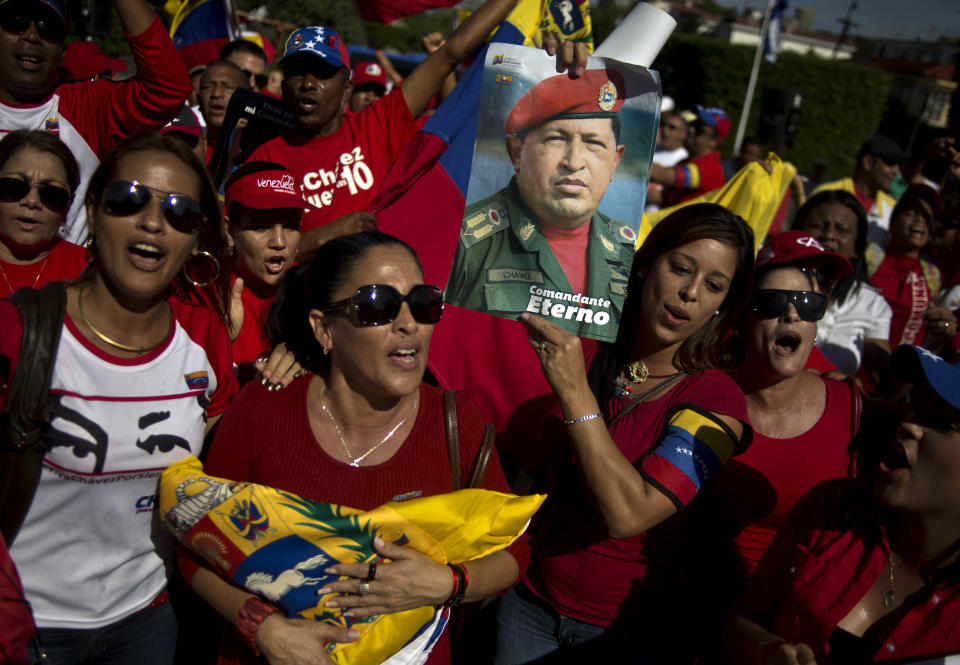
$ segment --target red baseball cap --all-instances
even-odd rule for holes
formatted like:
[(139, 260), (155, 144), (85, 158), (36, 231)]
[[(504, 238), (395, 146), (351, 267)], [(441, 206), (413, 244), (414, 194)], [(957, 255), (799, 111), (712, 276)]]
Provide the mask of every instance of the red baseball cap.
[(234, 202), (252, 209), (297, 209), (302, 210), (308, 206), (297, 190), (294, 175), (288, 169), (274, 169), (250, 173), (230, 182), (225, 191), (225, 206), (228, 211)]
[(353, 70), (352, 79), (354, 85), (361, 85), (367, 83), (376, 83), (386, 89), (387, 83), (387, 75), (384, 69), (376, 62), (358, 62)]
[(514, 134), (556, 118), (582, 118), (615, 117), (624, 104), (625, 98), (623, 76), (613, 69), (589, 69), (580, 77), (572, 78), (567, 74), (561, 74), (542, 80), (521, 97), (509, 114), (506, 124), (506, 134)]
[(849, 261), (839, 254), (825, 249), (814, 237), (804, 231), (786, 231), (771, 237), (763, 246), (757, 256), (756, 263), (757, 268), (771, 265), (796, 263), (817, 265), (824, 274), (835, 281), (842, 279), (852, 274), (853, 269)]

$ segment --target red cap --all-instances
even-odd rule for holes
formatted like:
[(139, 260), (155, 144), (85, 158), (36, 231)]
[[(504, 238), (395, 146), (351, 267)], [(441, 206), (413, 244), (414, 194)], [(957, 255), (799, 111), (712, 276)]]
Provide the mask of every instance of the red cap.
[(284, 168), (251, 173), (231, 182), (225, 192), (225, 206), (228, 211), (233, 203), (238, 203), (250, 209), (303, 209), (308, 206), (297, 190), (293, 174)]
[(508, 116), (506, 127), (506, 134), (514, 134), (554, 118), (615, 117), (625, 101), (623, 76), (618, 72), (610, 69), (589, 69), (580, 77), (572, 78), (567, 74), (556, 75), (541, 81), (520, 98)]
[(124, 60), (108, 56), (96, 43), (88, 41), (74, 41), (66, 45), (63, 57), (63, 68), (67, 71), (67, 81), (81, 81), (93, 78), (105, 72), (120, 72), (128, 70), (128, 65)]
[(815, 238), (803, 231), (786, 231), (771, 237), (759, 251), (756, 261), (756, 267), (794, 263), (817, 264), (825, 275), (836, 281), (852, 275), (853, 269), (849, 261), (839, 254), (825, 249)]
[(360, 62), (353, 68), (352, 79), (354, 85), (361, 85), (367, 83), (376, 83), (386, 89), (387, 83), (387, 75), (383, 68), (377, 63), (373, 62)]

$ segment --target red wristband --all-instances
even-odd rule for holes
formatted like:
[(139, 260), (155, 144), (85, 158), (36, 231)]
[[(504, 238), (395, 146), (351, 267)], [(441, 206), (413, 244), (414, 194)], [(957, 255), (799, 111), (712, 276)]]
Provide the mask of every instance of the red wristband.
[(256, 656), (261, 656), (254, 637), (259, 627), (267, 617), (281, 610), (256, 596), (251, 596), (239, 611), (234, 624), (237, 631), (247, 639)]

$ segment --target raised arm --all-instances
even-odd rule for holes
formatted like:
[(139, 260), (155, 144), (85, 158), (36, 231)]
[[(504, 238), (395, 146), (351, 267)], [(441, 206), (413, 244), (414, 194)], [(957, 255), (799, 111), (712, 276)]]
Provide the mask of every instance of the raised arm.
[(432, 53), (404, 80), (401, 89), (412, 117), (417, 117), (426, 109), (430, 101), (439, 91), (444, 80), (464, 58), (468, 56), (487, 39), (489, 35), (506, 17), (516, 4), (516, 0), (488, 0), (473, 13), (451, 36), (443, 45)]
[[(658, 524), (677, 511), (691, 496), (680, 497), (653, 483), (629, 460), (622, 454), (608, 431), (599, 406), (588, 384), (579, 338), (540, 318), (524, 314), (521, 318), (527, 326), (531, 344), (539, 355), (543, 372), (559, 400), (565, 419), (575, 421), (568, 425), (568, 431), (587, 488), (612, 538), (623, 538), (638, 535)], [(713, 426), (709, 437), (715, 437), (720, 444), (714, 451), (722, 462), (726, 461), (743, 432), (743, 425), (735, 418), (704, 412), (694, 413), (694, 418), (702, 418), (707, 428)], [(677, 445), (687, 447), (695, 456), (697, 441), (690, 445), (684, 440), (673, 441), (666, 434), (656, 447), (661, 456), (649, 455), (667, 465)], [(696, 439), (708, 437), (695, 430)], [(678, 423), (677, 428), (690, 427), (685, 423)], [(698, 481), (704, 482), (708, 479), (702, 476)], [(646, 463), (642, 468), (649, 473)]]

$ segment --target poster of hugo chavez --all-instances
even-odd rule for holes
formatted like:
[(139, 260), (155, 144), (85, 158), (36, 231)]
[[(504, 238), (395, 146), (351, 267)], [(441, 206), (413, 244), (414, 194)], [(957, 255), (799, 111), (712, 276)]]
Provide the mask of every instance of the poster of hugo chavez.
[(556, 60), (541, 50), (509, 44), (489, 47), (485, 61), (476, 140), (464, 216), (444, 299), (449, 304), (513, 319), (526, 312), (541, 316), (580, 336), (615, 341), (645, 199), (651, 161), (655, 146), (661, 99), (659, 77), (654, 71), (604, 58), (590, 57), (587, 71), (580, 77), (556, 73)]

